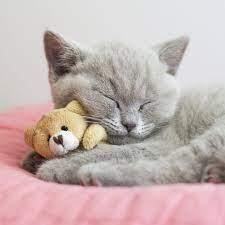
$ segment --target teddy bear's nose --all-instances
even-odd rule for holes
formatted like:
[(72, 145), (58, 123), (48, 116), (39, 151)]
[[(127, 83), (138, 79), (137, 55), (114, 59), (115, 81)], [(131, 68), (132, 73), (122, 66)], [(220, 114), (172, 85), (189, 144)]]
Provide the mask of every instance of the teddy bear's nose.
[(62, 135), (58, 135), (58, 137), (53, 137), (53, 139), (56, 144), (60, 144), (63, 145), (63, 136)]

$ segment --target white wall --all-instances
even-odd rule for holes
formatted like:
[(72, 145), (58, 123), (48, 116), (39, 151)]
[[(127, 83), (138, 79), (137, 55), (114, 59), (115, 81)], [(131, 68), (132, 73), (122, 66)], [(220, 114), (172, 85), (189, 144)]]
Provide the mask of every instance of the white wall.
[(43, 32), (46, 28), (50, 28), (67, 36), (72, 38), (77, 41), (88, 44), (98, 41), (112, 39), (117, 39), (127, 41), (141, 46), (171, 38), (184, 34), (188, 34), (191, 38), (191, 44), (179, 72), (179, 78), (183, 84), (196, 83), (202, 81), (210, 81), (219, 80), (225, 83), (225, 4), (224, 0), (171, 0), (167, 1), (163, 0), (68, 0), (61, 1), (57, 0), (22, 0), (18, 1), (12, 0), (0, 0), (0, 65), (1, 71), (0, 78), (0, 107), (10, 107), (17, 105), (47, 101), (50, 97), (49, 89), (47, 81), (47, 68), (42, 47), (42, 36)]

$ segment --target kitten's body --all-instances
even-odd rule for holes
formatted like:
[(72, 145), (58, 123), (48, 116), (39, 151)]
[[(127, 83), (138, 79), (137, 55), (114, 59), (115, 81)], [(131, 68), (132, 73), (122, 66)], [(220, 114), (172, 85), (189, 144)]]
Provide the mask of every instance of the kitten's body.
[[(163, 75), (166, 71), (171, 74), (175, 73), (186, 45), (185, 40), (167, 44), (162, 53), (162, 60), (169, 64), (167, 69), (156, 60), (154, 54), (149, 56), (152, 62), (151, 67), (146, 66), (146, 55), (140, 55), (127, 49), (116, 47), (111, 54), (109, 50), (102, 59), (86, 61), (90, 64), (76, 64), (70, 72), (74, 76), (68, 75), (62, 79), (51, 73), (55, 66), (47, 52), (47, 57), (50, 62), (50, 80), (52, 89), (53, 97), (57, 107), (62, 106), (74, 98), (78, 98), (95, 121), (102, 122), (108, 130), (111, 142), (124, 145), (113, 145), (101, 144), (95, 149), (89, 152), (81, 153), (72, 153), (64, 158), (51, 160), (45, 163), (38, 169), (37, 176), (41, 179), (63, 183), (81, 183), (87, 185), (99, 184), (107, 186), (116, 185), (123, 185), (127, 186), (183, 182), (199, 182), (204, 168), (210, 162), (225, 161), (225, 88), (215, 88), (195, 89), (180, 93), (170, 75)], [(120, 103), (119, 110), (110, 101), (104, 98), (101, 102), (101, 97), (94, 92), (90, 96), (84, 91), (86, 87), (89, 91), (98, 90), (104, 94), (109, 94)], [(136, 110), (145, 98), (150, 96), (153, 101), (142, 110)], [(128, 133), (124, 128), (132, 121), (136, 121), (135, 127)], [(175, 52), (175, 60), (167, 57), (171, 53), (170, 48)], [(109, 125), (109, 118), (114, 117), (110, 122), (113, 126)], [(69, 68), (63, 66), (63, 71)], [(126, 52), (119, 54), (120, 50)], [(114, 87), (108, 88), (113, 83)], [(90, 78), (94, 72), (94, 78)], [(121, 77), (121, 73), (127, 78)], [(150, 73), (151, 77), (145, 77)], [(116, 85), (117, 91), (113, 90)], [(114, 54), (116, 58), (110, 57)], [(104, 122), (106, 117), (108, 123)], [(92, 100), (96, 104), (90, 103)]]

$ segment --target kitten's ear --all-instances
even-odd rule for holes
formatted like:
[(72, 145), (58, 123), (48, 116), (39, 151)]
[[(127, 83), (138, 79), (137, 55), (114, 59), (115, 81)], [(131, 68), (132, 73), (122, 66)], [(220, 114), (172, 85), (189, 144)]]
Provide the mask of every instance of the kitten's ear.
[(47, 60), (50, 68), (59, 76), (64, 74), (70, 72), (71, 67), (75, 65), (80, 61), (84, 60), (84, 54), (80, 49), (80, 48), (73, 43), (68, 42), (58, 34), (55, 33), (51, 31), (46, 31), (44, 34), (44, 47)]
[(158, 45), (153, 48), (157, 53), (161, 62), (165, 64), (167, 67), (167, 73), (174, 75), (176, 74), (177, 70), (182, 59), (185, 51), (189, 42), (189, 37), (185, 36), (183, 36), (176, 39), (169, 41), (163, 43)]

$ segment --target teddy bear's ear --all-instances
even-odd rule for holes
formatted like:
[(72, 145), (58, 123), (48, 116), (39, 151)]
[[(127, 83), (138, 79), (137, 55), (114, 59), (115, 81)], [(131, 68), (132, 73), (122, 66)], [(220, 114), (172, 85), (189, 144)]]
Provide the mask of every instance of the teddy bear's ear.
[(84, 109), (83, 108), (78, 101), (74, 100), (70, 102), (66, 107), (67, 110), (71, 111), (80, 115), (84, 115), (85, 113)]
[(35, 132), (35, 128), (36, 126), (34, 125), (30, 127), (25, 129), (24, 134), (24, 139), (25, 143), (31, 147), (33, 147), (33, 137)]

